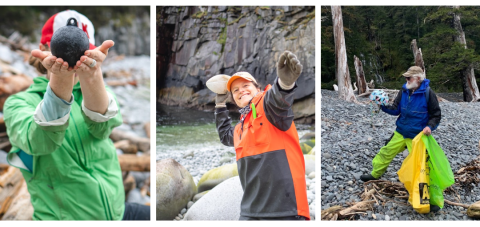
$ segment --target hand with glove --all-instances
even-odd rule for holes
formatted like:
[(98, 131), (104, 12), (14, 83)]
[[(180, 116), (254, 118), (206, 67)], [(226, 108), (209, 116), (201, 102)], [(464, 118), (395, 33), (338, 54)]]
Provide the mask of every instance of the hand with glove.
[(227, 102), (229, 98), (229, 94), (228, 93), (226, 94), (217, 94), (215, 100), (215, 104), (216, 104), (215, 108), (221, 108), (226, 107), (226, 102)]
[(285, 51), (281, 55), (279, 60), (277, 64), (277, 74), (279, 78), (279, 84), (281, 88), (285, 90), (289, 90), (293, 88), (296, 80), (297, 80), (300, 75), (302, 71), (303, 67), (302, 65), (294, 54), (289, 51)]

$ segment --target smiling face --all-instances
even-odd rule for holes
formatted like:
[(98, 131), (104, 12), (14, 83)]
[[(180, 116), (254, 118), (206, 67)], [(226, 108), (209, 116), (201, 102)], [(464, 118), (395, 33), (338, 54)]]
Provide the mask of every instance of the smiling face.
[(250, 100), (261, 90), (257, 88), (256, 88), (255, 84), (252, 82), (242, 78), (239, 78), (232, 82), (231, 86), (231, 90), (233, 98), (236, 104), (241, 108), (242, 108), (248, 105)]

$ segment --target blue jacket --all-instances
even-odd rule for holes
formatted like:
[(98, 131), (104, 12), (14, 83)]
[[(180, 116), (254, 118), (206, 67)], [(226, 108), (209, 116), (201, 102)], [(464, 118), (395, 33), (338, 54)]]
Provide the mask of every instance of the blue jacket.
[(399, 116), (396, 122), (397, 127), (396, 130), (398, 133), (402, 134), (404, 138), (413, 138), (427, 126), (433, 131), (438, 127), (441, 119), (441, 110), (439, 106), (438, 100), (434, 92), (430, 89), (428, 101), (427, 104), (426, 92), (429, 87), (429, 80), (425, 79), (417, 90), (413, 91), (406, 88), (406, 82), (403, 86), (402, 89), (398, 94), (393, 104), (389, 106), (381, 106), (382, 111), (391, 115)]

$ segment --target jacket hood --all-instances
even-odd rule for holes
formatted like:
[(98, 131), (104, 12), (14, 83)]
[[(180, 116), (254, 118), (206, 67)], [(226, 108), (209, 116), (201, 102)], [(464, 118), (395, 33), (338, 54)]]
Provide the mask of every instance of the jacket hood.
[[(428, 79), (424, 79), (422, 83), (421, 83), (419, 88), (414, 92), (416, 93), (422, 92), (420, 93), (422, 93), (426, 91), (426, 90), (429, 86), (430, 80)], [(406, 88), (406, 84), (407, 84), (406, 82), (402, 87), (404, 90), (409, 90)]]
[[(45, 93), (48, 85), (49, 81), (46, 77), (42, 76), (40, 76), (33, 79), (33, 84), (25, 91), (30, 92), (40, 92)], [(73, 90), (77, 90), (80, 89), (80, 82), (76, 82), (78, 83), (73, 87)]]

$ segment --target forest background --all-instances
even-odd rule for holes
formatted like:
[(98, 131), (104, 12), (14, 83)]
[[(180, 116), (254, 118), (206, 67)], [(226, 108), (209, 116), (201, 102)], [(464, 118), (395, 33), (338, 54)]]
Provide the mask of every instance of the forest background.
[[(476, 80), (479, 81), (480, 43), (480, 6), (462, 6), (458, 9), (446, 6), (343, 6), (342, 11), (348, 64), (352, 83), (356, 81), (356, 75), (353, 58), (354, 54), (362, 61), (367, 82), (373, 79), (377, 88), (386, 88), (399, 89), (405, 81), (401, 75), (410, 67), (414, 65), (414, 58), (411, 48), (411, 41), (416, 38), (418, 47), (422, 49), (427, 78), (431, 81), (430, 86), (437, 92), (462, 92), (461, 71), (470, 65), (474, 68)], [(335, 76), (335, 46), (333, 34), (331, 6), (321, 6), (321, 88), (333, 90), (333, 84), (337, 84)], [(467, 49), (453, 38), (459, 34), (453, 26), (454, 14), (461, 13), (461, 23), (467, 43)]]

